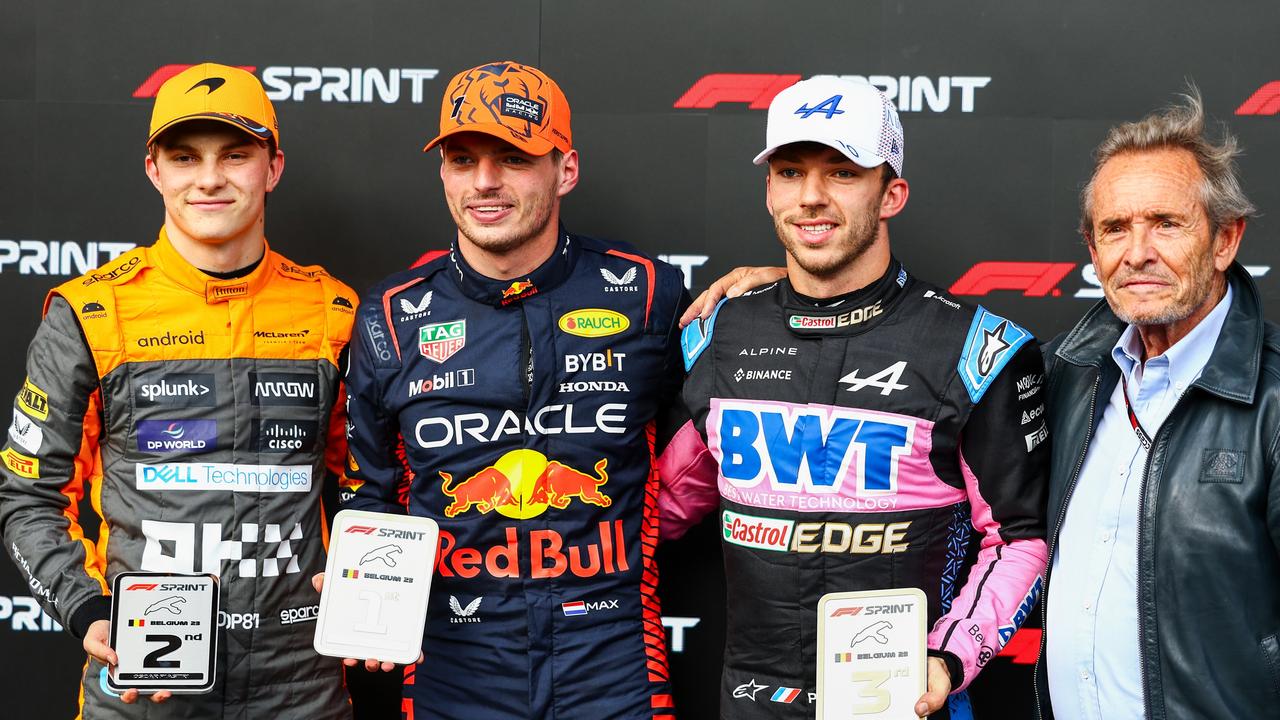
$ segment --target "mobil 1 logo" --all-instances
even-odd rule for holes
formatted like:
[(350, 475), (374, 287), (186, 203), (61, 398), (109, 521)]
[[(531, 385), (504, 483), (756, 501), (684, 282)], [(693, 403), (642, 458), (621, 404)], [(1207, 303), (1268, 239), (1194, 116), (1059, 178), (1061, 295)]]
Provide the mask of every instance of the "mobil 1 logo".
[(192, 574), (125, 572), (115, 577), (112, 598), (110, 641), (120, 660), (108, 675), (107, 685), (117, 693), (132, 687), (146, 694), (166, 690), (176, 693), (206, 693), (213, 688), (216, 673), (218, 600), (218, 583), (213, 574)]

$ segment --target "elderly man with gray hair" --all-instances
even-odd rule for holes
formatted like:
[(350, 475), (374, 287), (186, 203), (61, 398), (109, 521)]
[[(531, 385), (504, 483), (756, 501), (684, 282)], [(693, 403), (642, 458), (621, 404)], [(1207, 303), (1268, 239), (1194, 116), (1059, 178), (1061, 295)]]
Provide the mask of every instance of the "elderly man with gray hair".
[(1240, 151), (1226, 129), (1217, 143), (1206, 137), (1202, 100), (1193, 88), (1181, 104), (1112, 129), (1097, 151), (1093, 174), (1081, 195), (1081, 230), (1106, 295), (1071, 331), (1046, 347), (1048, 425), (1053, 442), (1050, 497), (1050, 567), (1044, 604), (1046, 649), (1035, 675), (1042, 718), (1075, 719), (1275, 717), (1280, 703), (1280, 432), (1280, 332), (1263, 318), (1259, 292), (1236, 258), (1252, 206), (1241, 190), (1234, 159)]

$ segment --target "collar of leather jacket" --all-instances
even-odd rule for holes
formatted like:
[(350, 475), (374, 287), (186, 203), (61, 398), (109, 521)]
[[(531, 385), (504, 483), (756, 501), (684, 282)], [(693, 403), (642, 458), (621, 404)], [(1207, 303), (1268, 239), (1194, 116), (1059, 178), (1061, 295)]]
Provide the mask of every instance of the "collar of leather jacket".
[[(1226, 272), (1234, 294), (1233, 301), (1214, 349), (1204, 369), (1194, 385), (1222, 397), (1246, 403), (1252, 403), (1257, 389), (1262, 345), (1265, 333), (1260, 300), (1256, 286), (1248, 272), (1236, 261)], [(1109, 353), (1126, 326), (1111, 310), (1104, 299), (1093, 306), (1063, 340), (1055, 353), (1058, 358), (1073, 365), (1102, 367), (1109, 359)]]

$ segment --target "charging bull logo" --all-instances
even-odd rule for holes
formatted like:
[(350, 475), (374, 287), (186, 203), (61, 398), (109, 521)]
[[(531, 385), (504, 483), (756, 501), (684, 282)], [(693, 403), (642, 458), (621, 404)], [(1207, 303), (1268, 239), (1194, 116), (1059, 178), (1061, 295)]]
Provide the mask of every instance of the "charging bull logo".
[(573, 498), (598, 507), (609, 507), (613, 501), (599, 489), (608, 482), (607, 459), (602, 459), (594, 465), (594, 475), (579, 470), (558, 461), (550, 461), (540, 452), (528, 449), (517, 449), (504, 454), (492, 465), (484, 468), (464, 480), (455, 483), (452, 474), (440, 470), (442, 492), (453, 500), (444, 510), (445, 516), (451, 518), (474, 508), (483, 514), (495, 510), (501, 515), (515, 519), (529, 519), (542, 514), (549, 507), (565, 510)]

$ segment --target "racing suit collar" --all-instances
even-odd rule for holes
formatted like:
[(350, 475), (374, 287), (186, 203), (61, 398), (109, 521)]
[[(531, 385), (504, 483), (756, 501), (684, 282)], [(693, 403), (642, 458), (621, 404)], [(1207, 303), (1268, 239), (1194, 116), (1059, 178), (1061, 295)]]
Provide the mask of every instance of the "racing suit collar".
[(163, 273), (183, 287), (204, 297), (207, 304), (213, 304), (241, 297), (251, 296), (264, 286), (274, 272), (270, 249), (264, 238), (264, 256), (253, 271), (241, 277), (223, 280), (209, 276), (191, 264), (177, 252), (167, 234), (167, 229), (162, 226), (157, 241), (150, 249), (150, 254), (156, 265)]
[(797, 335), (810, 336), (858, 334), (878, 324), (879, 320), (903, 294), (911, 278), (896, 258), (892, 258), (888, 268), (881, 277), (867, 286), (834, 298), (820, 299), (810, 298), (797, 292), (787, 280), (781, 282), (778, 296), (786, 315), (788, 328)]
[(502, 307), (552, 289), (568, 278), (575, 264), (578, 253), (577, 244), (569, 233), (560, 227), (557, 247), (548, 259), (526, 276), (505, 280), (495, 280), (479, 273), (467, 264), (460, 251), (455, 239), (449, 256), (456, 272), (452, 274), (465, 295), (477, 301), (497, 307)]

